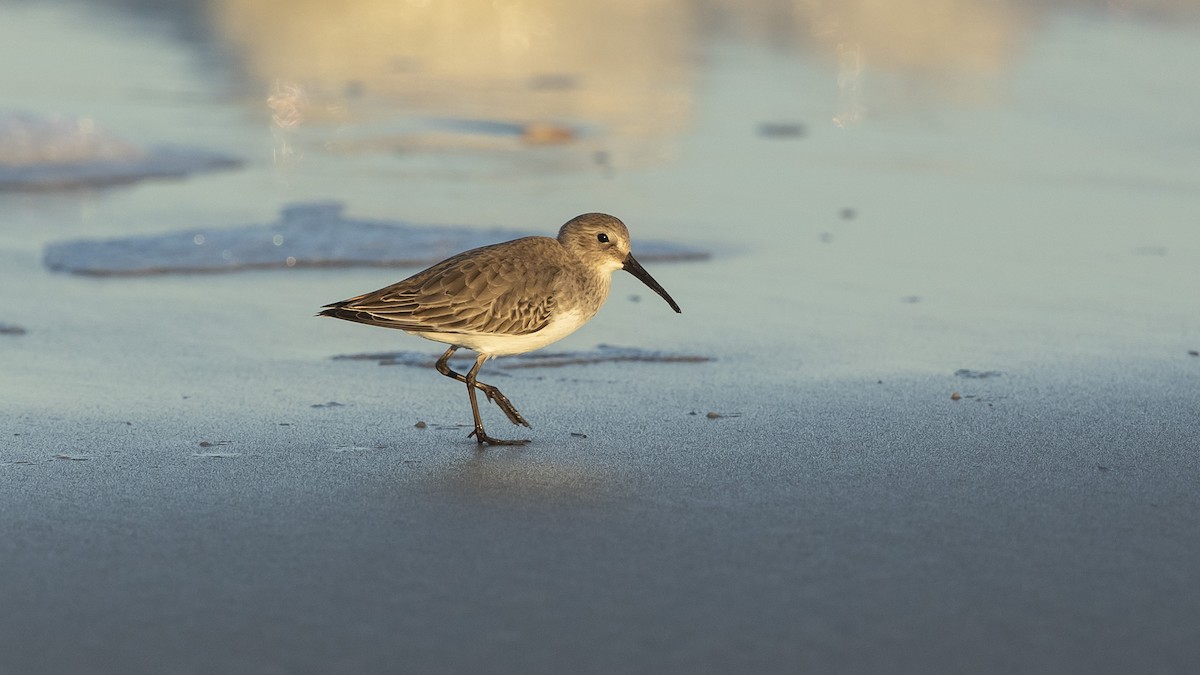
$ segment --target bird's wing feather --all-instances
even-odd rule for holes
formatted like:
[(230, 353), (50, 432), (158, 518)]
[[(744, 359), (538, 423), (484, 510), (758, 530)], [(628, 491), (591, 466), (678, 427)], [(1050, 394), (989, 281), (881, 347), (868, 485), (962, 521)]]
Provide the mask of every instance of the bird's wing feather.
[(322, 314), (358, 322), (416, 332), (477, 333), (519, 335), (537, 332), (549, 323), (555, 302), (556, 279), (564, 270), (561, 247), (556, 240), (543, 237), (530, 237), (472, 250), (450, 258), (396, 284), (328, 306)]

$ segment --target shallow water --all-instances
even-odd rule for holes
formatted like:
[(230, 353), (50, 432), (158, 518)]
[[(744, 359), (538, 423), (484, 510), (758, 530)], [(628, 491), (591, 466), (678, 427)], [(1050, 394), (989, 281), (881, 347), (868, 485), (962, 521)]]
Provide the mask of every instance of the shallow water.
[[(394, 672), (396, 665), (560, 673), (586, 661), (603, 670), (814, 672), (1173, 672), (1195, 663), (1196, 587), (1182, 571), (1196, 556), (1200, 364), (1199, 89), (1200, 13), (1193, 2), (627, 2), (586, 7), (552, 2), (69, 2), (0, 2), (0, 110), (92, 122), (133, 147), (183, 146), (243, 160), (239, 166), (179, 178), (59, 190), (0, 189), (0, 555), (11, 568), (1, 583), (0, 671), (80, 673), (104, 664), (123, 672)], [(429, 368), (379, 368), (360, 357), (423, 367), (442, 350), (410, 335), (312, 317), (322, 304), (384, 286), (432, 258), (515, 234), (552, 234), (570, 216), (599, 209), (623, 218), (649, 267), (684, 310), (679, 316), (621, 273), (605, 308), (582, 330), (527, 361), (590, 362), (551, 372), (500, 359), (485, 368), (535, 425), (528, 448), (474, 451), (465, 392)], [(285, 208), (337, 203), (344, 215), (321, 221), (353, 235), (345, 252), (327, 238), (279, 229)], [(61, 649), (61, 626), (85, 626), (77, 649)], [(115, 274), (184, 269), (238, 269), (238, 274)], [(509, 431), (496, 409), (484, 404), (489, 431)], [(328, 259), (408, 267), (317, 267)]]
[[(285, 270), (296, 267), (406, 267), (427, 266), (466, 250), (536, 233), (475, 226), (435, 226), (398, 222), (360, 220), (343, 216), (341, 203), (318, 203), (285, 205), (276, 224), (207, 228), (121, 238), (56, 242), (46, 246), (44, 262), (52, 270), (92, 276), (233, 272), (257, 269)], [(656, 241), (639, 241), (636, 249), (637, 259), (649, 262), (705, 259), (710, 255), (697, 247)]]

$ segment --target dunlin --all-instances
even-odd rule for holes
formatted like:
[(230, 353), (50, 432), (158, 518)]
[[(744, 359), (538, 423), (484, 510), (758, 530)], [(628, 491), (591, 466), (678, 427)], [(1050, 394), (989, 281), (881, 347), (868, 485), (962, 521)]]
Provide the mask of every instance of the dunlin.
[[(500, 440), (486, 434), (481, 420), (475, 390), (479, 389), (504, 412), (513, 425), (530, 425), (497, 387), (477, 381), (478, 372), (488, 358), (531, 352), (571, 334), (595, 315), (609, 294), (612, 272), (621, 268), (631, 273), (666, 300), (677, 313), (682, 311), (668, 293), (632, 256), (629, 232), (620, 220), (608, 214), (592, 213), (575, 217), (562, 226), (556, 239), (536, 235), (462, 252), (400, 282), (366, 294), (324, 306), (320, 315), (399, 330), (450, 346), (435, 364), (438, 371), (467, 385), (474, 421), (473, 435), (479, 445), (524, 445), (528, 440)], [(474, 365), (466, 375), (453, 371), (447, 362), (458, 348), (468, 348), (478, 353)]]

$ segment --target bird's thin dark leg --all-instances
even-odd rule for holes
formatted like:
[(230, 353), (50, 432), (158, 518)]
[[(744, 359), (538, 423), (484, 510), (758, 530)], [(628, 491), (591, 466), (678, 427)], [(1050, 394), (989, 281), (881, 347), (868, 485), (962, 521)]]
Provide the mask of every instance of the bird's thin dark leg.
[[(530, 425), (515, 408), (508, 398), (504, 395), (494, 386), (483, 383), (476, 382), (475, 387), (484, 392), (488, 399), (498, 405), (514, 425), (523, 425), (530, 428)], [(442, 374), (464, 383), (467, 383), (467, 376), (454, 371), (449, 367), (448, 362), (451, 356), (459, 347), (451, 346), (438, 360), (435, 365), (436, 369)]]
[(492, 438), (485, 433), (479, 412), (475, 390), (478, 385), (476, 378), (479, 370), (488, 357), (481, 353), (477, 358), (475, 364), (466, 376), (466, 381), (474, 419), (474, 431), (470, 434), (476, 438), (477, 444), (501, 445), (523, 445), (529, 443), (529, 440), (505, 440)]

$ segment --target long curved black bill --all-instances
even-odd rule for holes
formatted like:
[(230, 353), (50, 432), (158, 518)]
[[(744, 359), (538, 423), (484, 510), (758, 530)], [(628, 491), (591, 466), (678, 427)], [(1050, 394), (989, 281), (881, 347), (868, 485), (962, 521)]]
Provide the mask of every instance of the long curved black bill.
[(677, 304), (663, 287), (639, 264), (631, 254), (626, 257), (622, 268), (627, 271), (640, 280), (666, 300), (666, 301), (677, 313), (681, 313), (681, 310)]

